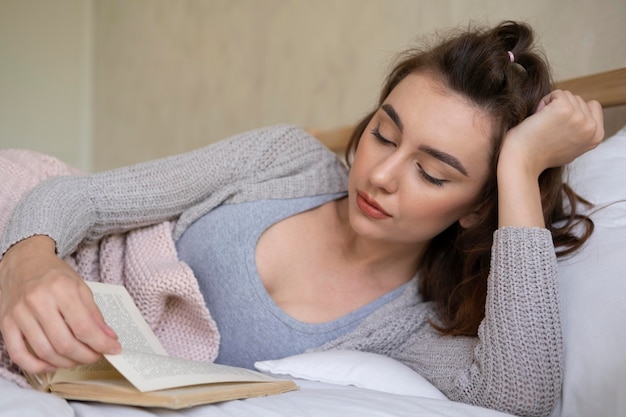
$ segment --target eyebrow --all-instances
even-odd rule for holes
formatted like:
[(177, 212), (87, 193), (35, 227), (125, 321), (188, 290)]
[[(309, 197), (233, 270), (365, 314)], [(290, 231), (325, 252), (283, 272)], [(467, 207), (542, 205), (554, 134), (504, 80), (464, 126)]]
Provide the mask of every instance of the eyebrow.
[(387, 114), (397, 126), (401, 133), (403, 130), (403, 124), (398, 114), (395, 110), (393, 106), (391, 104), (385, 103), (381, 107)]
[(466, 169), (459, 160), (455, 157), (449, 154), (439, 150), (433, 148), (426, 145), (420, 145), (419, 150), (447, 164), (459, 171), (462, 174), (467, 177), (469, 176)]

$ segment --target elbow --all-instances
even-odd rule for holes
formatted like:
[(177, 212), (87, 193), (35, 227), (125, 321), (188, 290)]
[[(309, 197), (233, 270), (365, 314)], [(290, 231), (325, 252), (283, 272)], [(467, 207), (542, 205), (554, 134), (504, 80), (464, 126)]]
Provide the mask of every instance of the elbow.
[(450, 399), (492, 409), (521, 417), (546, 417), (550, 416), (562, 393), (563, 374), (561, 364), (548, 364), (544, 362), (542, 366), (533, 365), (523, 366), (517, 366), (515, 370), (508, 366), (502, 366), (502, 371), (492, 374), (492, 378), (484, 380), (479, 384), (459, 384), (458, 380), (455, 388), (448, 392), (443, 391)]

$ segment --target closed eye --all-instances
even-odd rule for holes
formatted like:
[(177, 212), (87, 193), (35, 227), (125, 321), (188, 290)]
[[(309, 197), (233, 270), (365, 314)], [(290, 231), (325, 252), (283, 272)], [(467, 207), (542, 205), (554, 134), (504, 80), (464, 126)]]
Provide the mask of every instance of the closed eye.
[(371, 130), (371, 134), (382, 144), (386, 146), (395, 146), (395, 144), (384, 137), (380, 132), (379, 128), (377, 127), (376, 127)]
[(421, 177), (428, 182), (438, 187), (442, 187), (448, 181), (442, 179), (436, 178), (428, 174), (418, 162), (418, 170)]
[[(426, 181), (438, 187), (442, 187), (448, 181), (446, 180), (437, 178), (432, 176), (425, 171), (422, 166), (418, 162), (418, 170), (421, 177)], [(376, 140), (380, 143), (385, 146), (396, 146), (395, 143), (385, 138), (381, 133), (378, 126), (374, 128), (369, 132), (376, 138)]]

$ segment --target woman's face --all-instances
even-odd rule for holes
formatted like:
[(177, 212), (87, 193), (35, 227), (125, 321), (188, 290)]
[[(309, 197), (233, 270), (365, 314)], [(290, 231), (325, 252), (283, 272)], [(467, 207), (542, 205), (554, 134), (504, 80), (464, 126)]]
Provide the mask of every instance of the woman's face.
[(362, 135), (351, 167), (349, 181), (349, 216), (352, 227), (360, 235), (373, 239), (402, 244), (423, 245), (458, 220), (463, 227), (469, 226), (475, 217), (475, 205), (477, 197), (488, 175), (490, 156), (492, 152), (491, 136), (492, 128), (489, 116), (461, 96), (450, 91), (436, 78), (428, 74), (415, 73), (408, 76), (395, 87), (373, 117)]

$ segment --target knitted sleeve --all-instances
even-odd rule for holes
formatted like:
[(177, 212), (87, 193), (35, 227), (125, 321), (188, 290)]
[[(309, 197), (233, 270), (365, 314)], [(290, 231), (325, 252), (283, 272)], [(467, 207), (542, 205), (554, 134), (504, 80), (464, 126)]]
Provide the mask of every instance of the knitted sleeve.
[[(560, 394), (562, 382), (563, 341), (561, 328), (556, 256), (550, 233), (546, 229), (506, 227), (495, 233), (487, 295), (485, 317), (479, 328), (478, 340), (465, 346), (462, 342), (457, 351), (452, 345), (449, 354), (460, 353), (469, 347), (467, 365), (459, 369), (439, 367), (436, 363), (429, 364), (431, 375), (442, 387), (451, 399), (493, 408), (520, 416), (549, 416)], [(442, 347), (452, 342), (450, 337), (442, 337)]]
[[(273, 198), (290, 197), (290, 191), (296, 190), (303, 195), (315, 194), (322, 188), (340, 191), (344, 189), (345, 170), (334, 154), (300, 128), (282, 125), (246, 132), (192, 152), (91, 175), (55, 177), (44, 182), (27, 195), (16, 208), (0, 242), (0, 255), (4, 254), (11, 245), (30, 236), (41, 234), (50, 236), (57, 243), (57, 253), (63, 257), (73, 252), (82, 240), (95, 241), (108, 234), (118, 233), (167, 220), (178, 219), (182, 213), (198, 205), (218, 192), (222, 203), (235, 194), (250, 194), (259, 193)], [(318, 181), (309, 181), (313, 176)], [(275, 179), (288, 178), (281, 182)]]
[(343, 349), (366, 350), (391, 356), (411, 367), (441, 390), (449, 399), (495, 409), (519, 416), (548, 416), (561, 393), (563, 349), (556, 258), (550, 232), (546, 229), (505, 227), (495, 232), (487, 294), (485, 317), (479, 328), (478, 337), (442, 336), (429, 323), (437, 320), (432, 303), (422, 301), (418, 293), (417, 279), (413, 280), (403, 295), (373, 314), (353, 332), (314, 350)]

